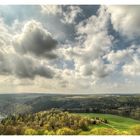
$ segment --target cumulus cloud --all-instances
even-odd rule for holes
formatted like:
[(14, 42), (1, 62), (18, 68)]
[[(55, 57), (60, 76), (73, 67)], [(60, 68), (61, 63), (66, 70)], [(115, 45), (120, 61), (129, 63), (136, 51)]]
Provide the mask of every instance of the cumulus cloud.
[(80, 73), (85, 76), (90, 76), (92, 75), (97, 78), (101, 78), (105, 77), (111, 73), (114, 69), (114, 65), (108, 64), (104, 64), (103, 60), (101, 58), (97, 58), (99, 59), (96, 59), (88, 64), (84, 65), (83, 64), (80, 68)]
[(108, 61), (115, 65), (122, 63), (126, 63), (124, 62), (128, 61), (132, 59), (132, 55), (133, 51), (132, 49), (126, 49), (124, 50), (120, 50), (116, 51), (116, 52), (112, 50), (110, 53), (105, 56), (105, 59), (106, 57)]
[(98, 59), (94, 61), (93, 64), (93, 74), (96, 76), (101, 78), (105, 77), (111, 73), (114, 69), (114, 65), (108, 64), (104, 64), (104, 62), (100, 59)]
[(10, 71), (9, 62), (8, 63), (7, 58), (5, 58), (5, 53), (4, 55), (3, 51), (0, 51), (0, 75), (9, 75)]
[(61, 21), (64, 23), (73, 24), (71, 23), (75, 24), (77, 22), (75, 21), (78, 16), (78, 15), (82, 13), (82, 9), (78, 6), (67, 6), (66, 9), (67, 10), (62, 13), (63, 15), (63, 19)]
[(4, 56), (7, 54), (11, 52), (12, 52), (13, 48), (12, 48), (10, 43), (11, 43), (12, 36), (9, 30), (9, 28), (4, 22), (2, 18), (0, 18), (0, 33), (1, 31), (0, 38), (0, 75), (8, 75), (10, 71), (9, 64), (6, 57)]
[(75, 64), (75, 71), (76, 75), (83, 77), (88, 76), (93, 77), (93, 79), (97, 78), (101, 78), (106, 76), (110, 74), (114, 69), (114, 67), (110, 64), (106, 64), (104, 60), (103, 61), (103, 56), (110, 52), (112, 44), (113, 37), (110, 35), (108, 35), (108, 30), (107, 32), (108, 26), (108, 20), (109, 16), (108, 13), (106, 13), (105, 7), (101, 7), (98, 12), (98, 15), (96, 16), (92, 16), (85, 20), (81, 22), (80, 23), (80, 24), (76, 26), (76, 28), (78, 36), (79, 44), (78, 43), (74, 44), (77, 46), (73, 48), (68, 47), (65, 51), (67, 59), (68, 58), (67, 55), (71, 55), (70, 60), (72, 57)]
[[(89, 90), (89, 92), (96, 90), (105, 92), (103, 91), (118, 89), (120, 84), (122, 89), (126, 80), (134, 82), (136, 77), (140, 76), (140, 49), (138, 40), (128, 40), (130, 37), (130, 39), (139, 37), (139, 18), (138, 14), (139, 8), (138, 6), (100, 6), (96, 14), (95, 12), (88, 14), (93, 10), (86, 8), (81, 8), (84, 6), (72, 6), (42, 5), (41, 7), (42, 13), (38, 12), (41, 17), (36, 16), (32, 17), (34, 20), (29, 20), (25, 18), (26, 22), (19, 19), (11, 24), (11, 26), (5, 24), (3, 20), (0, 20), (0, 33), (1, 31), (0, 40), (0, 84), (3, 80), (3, 86), (6, 82), (14, 85), (22, 91), (23, 89), (37, 91), (41, 92), (42, 88), (44, 92), (47, 89), (54, 92), (58, 91), (73, 92), (80, 91), (80, 92)], [(118, 36), (118, 31), (122, 35), (120, 40)], [(68, 40), (72, 35), (72, 41)], [(90, 6), (90, 8), (94, 8), (94, 6)], [(121, 43), (121, 47), (117, 45)], [(112, 24), (115, 31), (112, 29)], [(127, 41), (124, 36), (127, 36)], [(27, 83), (29, 87), (26, 87)], [(82, 18), (80, 17), (82, 13)]]
[(58, 56), (52, 51), (56, 49), (57, 43), (57, 42), (47, 30), (42, 27), (41, 23), (37, 22), (33, 20), (31, 20), (26, 23), (22, 31), (22, 33), (15, 36), (14, 37), (13, 44), (15, 48), (15, 49), (18, 53), (25, 54), (32, 54), (38, 57), (46, 57), (50, 59), (56, 58)]
[(134, 56), (133, 59), (133, 61), (127, 64), (126, 64), (122, 67), (123, 71), (123, 72), (125, 75), (134, 76), (140, 76), (140, 59), (136, 56)]
[(20, 78), (27, 78), (32, 79), (36, 77), (34, 76), (40, 76), (46, 78), (53, 78), (54, 74), (53, 70), (47, 66), (45, 65), (40, 64), (39, 61), (37, 64), (37, 61), (35, 61), (32, 59), (28, 57), (22, 57), (22, 58), (18, 56), (17, 57), (19, 58), (14, 58), (13, 62), (14, 61), (15, 62), (14, 65), (12, 65), (13, 68), (12, 69), (13, 71), (11, 72)]
[(63, 13), (62, 12), (62, 7), (58, 5), (41, 5), (41, 12), (49, 15), (49, 14), (54, 15)]
[(10, 39), (11, 41), (12, 36), (9, 32), (9, 28), (8, 27), (4, 22), (2, 18), (0, 18), (0, 34), (1, 32), (0, 37), (0, 46), (2, 50), (3, 48), (4, 47), (10, 44)]
[(140, 6), (136, 5), (134, 6), (127, 5), (129, 6), (125, 5), (126, 6), (122, 5), (118, 5), (116, 6), (107, 6), (108, 12), (110, 13), (111, 17), (111, 19), (114, 29), (119, 32), (123, 35), (124, 35), (131, 38), (135, 38), (136, 36), (140, 36), (140, 20), (139, 16), (140, 10)]
[[(2, 19), (1, 18), (0, 23), (1, 27), (0, 28), (1, 33), (0, 38), (0, 75), (3, 76), (13, 76), (19, 79), (32, 79), (32, 80), (37, 77), (42, 77), (48, 79), (52, 79), (55, 75), (55, 69), (49, 64), (49, 60), (57, 57), (54, 51), (56, 48), (57, 42), (56, 40), (52, 38), (51, 34), (44, 29), (40, 23), (33, 20), (26, 23), (23, 29), (21, 34), (15, 35), (15, 31), (12, 31), (9, 26), (6, 25)], [(40, 57), (39, 59), (37, 58)], [(45, 58), (44, 60), (42, 59)]]
[(75, 24), (76, 22), (77, 17), (81, 14), (83, 10), (78, 6), (74, 5), (76, 6), (66, 5), (68, 6), (53, 5), (41, 5), (41, 12), (44, 14), (49, 15), (58, 16), (60, 17), (60, 21), (65, 24)]
[(46, 64), (41, 64), (41, 62), (37, 60), (30, 57), (25, 56), (21, 56), (17, 54), (13, 53), (15, 54), (9, 53), (11, 54), (4, 54), (4, 56), (1, 52), (0, 55), (0, 74), (2, 75), (6, 74), (4, 75), (13, 75), (20, 78), (24, 78), (33, 79), (37, 76), (40, 76), (46, 78), (53, 78), (55, 74), (54, 70), (49, 66)]

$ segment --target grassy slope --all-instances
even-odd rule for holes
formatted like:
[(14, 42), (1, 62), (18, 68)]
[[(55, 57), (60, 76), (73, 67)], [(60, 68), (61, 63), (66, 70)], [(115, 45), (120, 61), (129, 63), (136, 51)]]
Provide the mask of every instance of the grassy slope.
[[(94, 117), (98, 117), (106, 119), (109, 121), (109, 125), (110, 125), (116, 129), (119, 130), (129, 131), (129, 130), (131, 126), (139, 124), (140, 126), (140, 121), (139, 121), (132, 119), (124, 117), (116, 116), (118, 115), (103, 114), (88, 113), (82, 113), (79, 115), (85, 116), (92, 117), (90, 118)], [(101, 125), (92, 126), (95, 127), (101, 127), (108, 128), (110, 127), (103, 124), (99, 124)]]

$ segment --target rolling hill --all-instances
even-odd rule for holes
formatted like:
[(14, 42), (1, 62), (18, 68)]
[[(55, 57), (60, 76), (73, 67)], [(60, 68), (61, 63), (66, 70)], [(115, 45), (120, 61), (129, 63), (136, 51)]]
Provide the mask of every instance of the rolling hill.
[(43, 111), (36, 113), (17, 115), (12, 115), (5, 118), (1, 121), (0, 126), (0, 134), (3, 135), (140, 135), (140, 121), (138, 121), (133, 119), (122, 117), (115, 115), (104, 114), (84, 113), (70, 113), (55, 109), (52, 109), (48, 111)]

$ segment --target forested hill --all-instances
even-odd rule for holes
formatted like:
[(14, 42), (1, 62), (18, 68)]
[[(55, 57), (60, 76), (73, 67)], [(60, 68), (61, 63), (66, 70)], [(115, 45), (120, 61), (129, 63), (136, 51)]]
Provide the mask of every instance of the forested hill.
[(127, 95), (80, 95), (70, 95), (50, 94), (5, 94), (7, 95), (2, 94), (4, 95), (0, 95), (0, 112), (7, 115), (12, 114), (21, 114), (28, 113), (32, 112), (33, 113), (46, 110), (50, 110), (52, 108), (57, 108), (62, 110), (65, 111), (77, 113), (79, 112), (84, 113), (84, 112), (89, 113), (99, 113), (112, 114), (116, 114), (122, 116), (130, 117), (136, 119), (140, 119), (140, 96), (139, 94)]
[(49, 110), (51, 111), (45, 111), (32, 114), (13, 115), (11, 115), (1, 121), (0, 128), (0, 134), (7, 135), (15, 135), (13, 134), (22, 135), (26, 134), (24, 135), (32, 134), (32, 135), (36, 134), (41, 135), (41, 134), (48, 135), (56, 135), (54, 134), (60, 135), (64, 135), (62, 134), (69, 135), (79, 134), (82, 131), (88, 131), (90, 125), (94, 125), (97, 123), (107, 123), (107, 120), (102, 119), (98, 118), (91, 119), (87, 117), (83, 117), (79, 115), (75, 114), (71, 114), (67, 112), (63, 112), (59, 110), (53, 109)]
[[(30, 114), (11, 115), (2, 120), (0, 124), (0, 135), (136, 135), (140, 134), (140, 121), (137, 121), (130, 119), (116, 116), (112, 117), (116, 120), (114, 122), (109, 115), (108, 119), (102, 117), (104, 117), (105, 116), (100, 117), (86, 113), (87, 114), (79, 114), (64, 112), (56, 109), (52, 109), (49, 111), (44, 111), (36, 113)], [(117, 123), (119, 118), (119, 122), (120, 121), (125, 119), (126, 120), (123, 125), (121, 121), (118, 125)]]

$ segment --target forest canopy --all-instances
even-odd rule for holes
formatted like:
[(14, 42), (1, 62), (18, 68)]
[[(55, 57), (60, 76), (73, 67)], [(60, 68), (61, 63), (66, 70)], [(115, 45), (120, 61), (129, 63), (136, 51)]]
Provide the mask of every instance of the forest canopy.
[[(72, 113), (66, 112), (56, 109), (52, 109), (48, 111), (42, 111), (37, 113), (12, 115), (7, 117), (1, 121), (0, 126), (0, 134), (3, 135), (127, 135), (132, 134), (137, 135), (135, 134), (140, 134), (140, 125), (134, 126), (133, 127), (133, 131), (130, 132), (126, 131), (121, 131), (111, 127), (109, 120), (103, 118), (97, 117), (89, 117), (78, 114), (74, 114)], [(110, 126), (106, 128), (99, 128), (97, 127), (102, 125)]]

